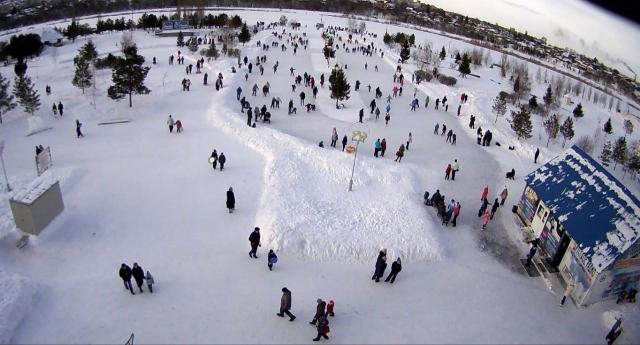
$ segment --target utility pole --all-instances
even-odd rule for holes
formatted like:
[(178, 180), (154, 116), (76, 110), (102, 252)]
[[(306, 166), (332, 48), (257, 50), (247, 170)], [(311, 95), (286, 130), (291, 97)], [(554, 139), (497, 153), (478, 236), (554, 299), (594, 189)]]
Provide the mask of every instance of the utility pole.
[(11, 189), (7, 176), (4, 161), (3, 157), (4, 145), (4, 140), (1, 140), (0, 143), (0, 160), (2, 167), (3, 173), (5, 178), (6, 186), (6, 191), (10, 193)]

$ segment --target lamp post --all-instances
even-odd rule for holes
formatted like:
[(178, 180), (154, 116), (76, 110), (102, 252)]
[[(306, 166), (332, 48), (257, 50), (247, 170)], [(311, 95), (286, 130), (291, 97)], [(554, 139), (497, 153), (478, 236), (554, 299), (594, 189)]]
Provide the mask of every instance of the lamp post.
[(7, 192), (10, 192), (11, 190), (7, 176), (3, 158), (4, 144), (4, 140), (1, 140), (0, 143), (0, 160), (6, 183), (6, 186)]
[(356, 144), (352, 169), (349, 185), (349, 187), (348, 191), (352, 191), (353, 179), (358, 149), (359, 143), (364, 142), (367, 137), (367, 133), (362, 131), (356, 130), (355, 129), (352, 133), (352, 141), (356, 141)]

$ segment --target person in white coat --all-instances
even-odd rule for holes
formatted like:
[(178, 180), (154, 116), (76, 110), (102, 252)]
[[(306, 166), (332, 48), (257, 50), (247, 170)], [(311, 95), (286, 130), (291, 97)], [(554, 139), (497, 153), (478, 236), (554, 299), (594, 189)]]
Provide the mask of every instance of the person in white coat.
[(150, 292), (151, 293), (153, 293), (153, 287), (152, 287), (155, 283), (153, 276), (152, 276), (148, 270), (147, 269), (145, 279)]
[(175, 123), (174, 120), (170, 114), (169, 117), (167, 121), (167, 125), (169, 126), (170, 133), (172, 133), (173, 129)]
[(451, 180), (455, 180), (455, 178), (456, 174), (459, 169), (458, 159), (454, 159), (454, 162), (452, 166), (452, 171)]

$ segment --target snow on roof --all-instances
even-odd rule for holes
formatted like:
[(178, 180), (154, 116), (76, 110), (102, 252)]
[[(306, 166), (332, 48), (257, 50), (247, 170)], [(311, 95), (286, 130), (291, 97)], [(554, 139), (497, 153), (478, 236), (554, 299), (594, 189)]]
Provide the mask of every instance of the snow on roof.
[(30, 204), (32, 203), (58, 181), (53, 175), (48, 172), (46, 172), (40, 176), (36, 178), (30, 183), (15, 192), (11, 200), (26, 204)]
[(527, 184), (533, 188), (537, 195), (552, 211), (556, 218), (583, 249), (584, 254), (591, 262), (596, 271), (600, 272), (611, 264), (621, 254), (637, 241), (640, 228), (640, 203), (634, 195), (598, 163), (575, 145), (526, 177)]
[(40, 34), (42, 43), (43, 42), (54, 42), (58, 40), (63, 38), (63, 35), (57, 31), (49, 28), (43, 28), (41, 34)]

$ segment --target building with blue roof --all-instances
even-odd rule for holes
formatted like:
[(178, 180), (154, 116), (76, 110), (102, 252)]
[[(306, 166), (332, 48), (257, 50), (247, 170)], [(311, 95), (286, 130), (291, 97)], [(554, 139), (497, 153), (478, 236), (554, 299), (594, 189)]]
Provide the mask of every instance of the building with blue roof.
[(640, 280), (640, 244), (638, 240), (640, 229), (640, 201), (621, 183), (597, 162), (577, 146), (573, 146), (525, 177), (526, 186), (518, 206), (518, 213), (535, 237), (539, 239), (539, 246), (548, 266), (557, 269), (564, 282), (574, 281), (576, 286), (571, 296), (577, 304), (584, 305), (615, 297), (624, 289), (635, 288)]

